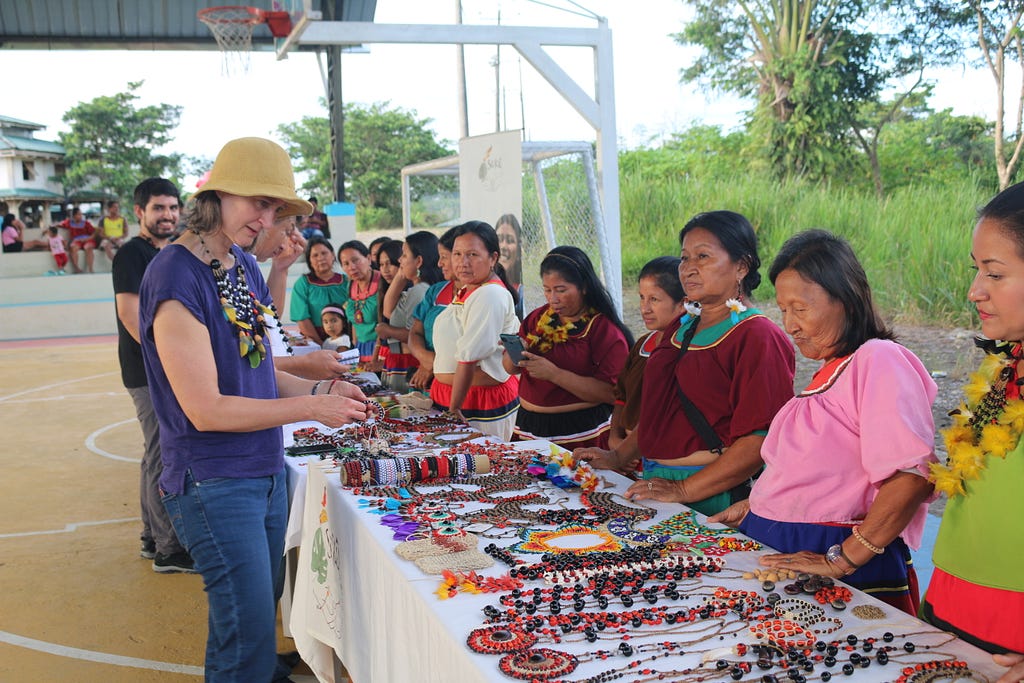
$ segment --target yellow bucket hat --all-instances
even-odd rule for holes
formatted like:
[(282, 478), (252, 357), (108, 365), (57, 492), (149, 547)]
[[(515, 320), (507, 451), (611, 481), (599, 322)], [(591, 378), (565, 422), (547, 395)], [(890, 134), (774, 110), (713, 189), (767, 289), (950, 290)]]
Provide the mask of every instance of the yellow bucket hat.
[(278, 216), (309, 215), (314, 211), (312, 205), (298, 196), (295, 191), (294, 174), (290, 158), (285, 150), (273, 141), (257, 137), (247, 137), (229, 141), (218, 154), (207, 180), (197, 192), (195, 196), (208, 191), (220, 191), (244, 197), (262, 196), (286, 202)]

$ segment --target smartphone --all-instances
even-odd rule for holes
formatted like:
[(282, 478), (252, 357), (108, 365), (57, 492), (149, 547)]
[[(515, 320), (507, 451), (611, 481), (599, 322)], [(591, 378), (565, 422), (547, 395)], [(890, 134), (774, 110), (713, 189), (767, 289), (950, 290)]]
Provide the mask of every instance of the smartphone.
[(523, 360), (523, 353), (524, 349), (523, 345), (522, 338), (515, 334), (501, 334), (500, 337), (501, 342), (512, 361), (516, 364)]

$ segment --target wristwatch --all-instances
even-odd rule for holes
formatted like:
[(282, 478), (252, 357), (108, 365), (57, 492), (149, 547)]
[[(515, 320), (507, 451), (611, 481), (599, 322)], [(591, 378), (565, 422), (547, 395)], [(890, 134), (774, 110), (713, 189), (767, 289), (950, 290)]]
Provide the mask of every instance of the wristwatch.
[[(828, 562), (837, 566), (843, 571), (843, 576), (847, 576), (853, 573), (859, 567), (848, 559), (843, 551), (841, 544), (835, 544), (828, 548), (824, 556)], [(848, 569), (842, 569), (844, 563)], [(841, 559), (843, 564), (838, 564)]]

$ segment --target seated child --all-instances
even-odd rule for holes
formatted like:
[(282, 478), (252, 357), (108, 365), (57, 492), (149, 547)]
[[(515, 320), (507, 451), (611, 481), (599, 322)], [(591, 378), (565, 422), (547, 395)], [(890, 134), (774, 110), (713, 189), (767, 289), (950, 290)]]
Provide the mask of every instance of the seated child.
[(48, 232), (48, 245), (56, 265), (56, 271), (48, 271), (47, 275), (65, 275), (64, 267), (68, 264), (68, 256), (66, 252), (64, 239), (58, 234), (58, 227), (54, 225), (49, 227)]
[(108, 259), (112, 262), (115, 253), (124, 243), (126, 225), (124, 217), (120, 215), (119, 202), (113, 200), (108, 203), (108, 214), (101, 219), (96, 234), (100, 248), (103, 249)]
[(87, 272), (93, 273), (94, 250), (97, 244), (95, 240), (95, 228), (89, 221), (85, 219), (81, 210), (75, 207), (72, 211), (71, 217), (61, 222), (59, 227), (69, 230), (69, 259), (74, 273), (82, 273), (83, 271), (79, 265), (78, 252), (84, 250)]
[(332, 303), (321, 310), (321, 322), (327, 336), (321, 347), (326, 350), (345, 351), (351, 349), (351, 325), (345, 313), (342, 305)]

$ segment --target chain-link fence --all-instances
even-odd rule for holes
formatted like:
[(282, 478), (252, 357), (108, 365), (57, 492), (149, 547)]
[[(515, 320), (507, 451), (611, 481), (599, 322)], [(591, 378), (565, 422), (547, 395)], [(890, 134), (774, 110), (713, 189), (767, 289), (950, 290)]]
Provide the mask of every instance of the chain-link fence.
[[(530, 311), (544, 302), (538, 266), (550, 248), (559, 245), (574, 245), (586, 251), (600, 275), (609, 270), (610, 258), (619, 259), (621, 255), (608, 253), (604, 236), (604, 224), (597, 187), (593, 153), (589, 142), (558, 142), (546, 143), (524, 142), (522, 177), (522, 252), (525, 311)], [(459, 223), (458, 157), (425, 163), (406, 173), (406, 226), (412, 229), (449, 227)], [(494, 225), (498, 216), (478, 217)]]

